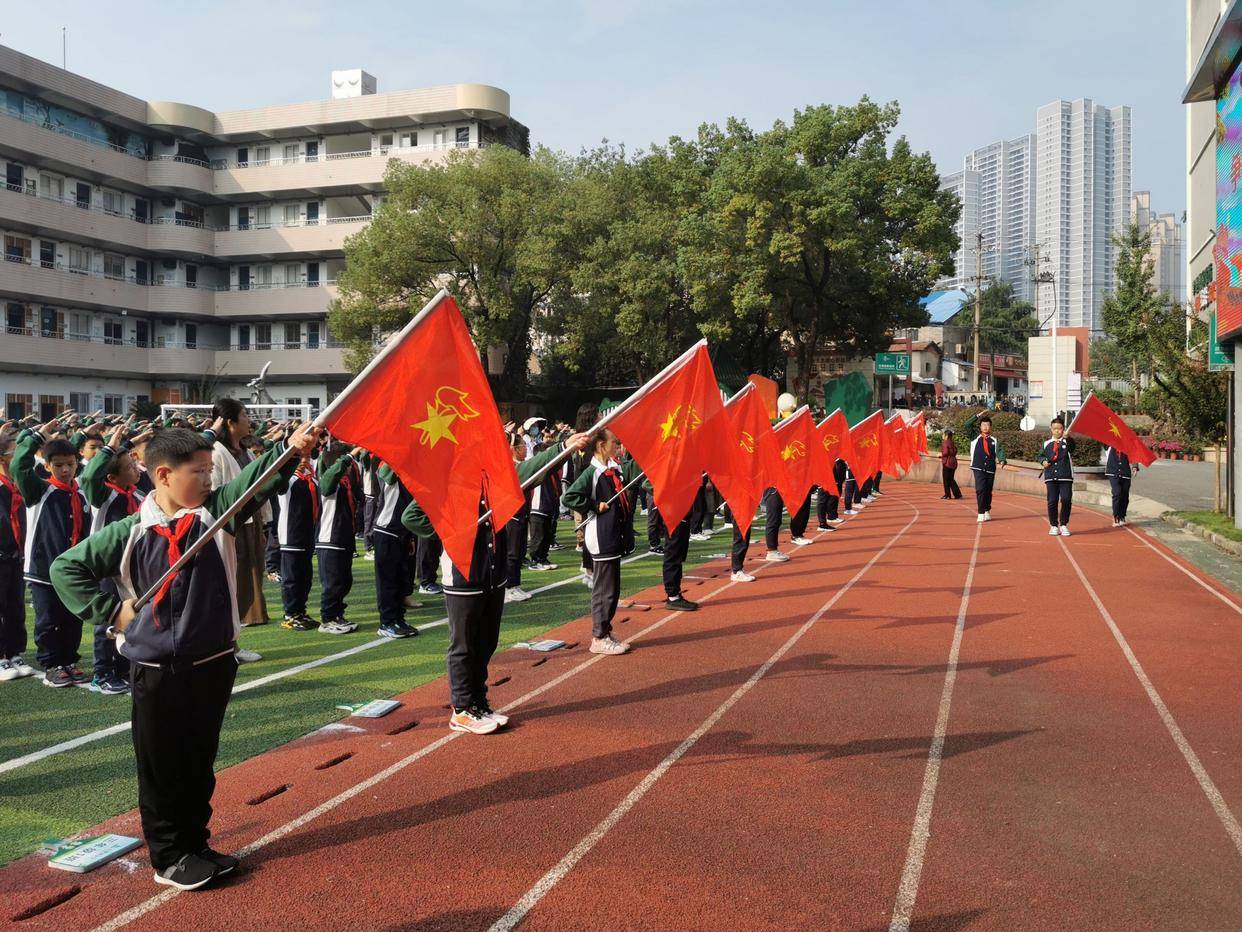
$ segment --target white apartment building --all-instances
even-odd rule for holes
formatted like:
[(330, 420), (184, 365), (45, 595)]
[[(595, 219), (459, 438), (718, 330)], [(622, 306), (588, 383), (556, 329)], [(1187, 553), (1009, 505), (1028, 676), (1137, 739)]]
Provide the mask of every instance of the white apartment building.
[(1100, 310), (1104, 295), (1113, 288), (1116, 252), (1112, 239), (1123, 231), (1130, 214), (1131, 178), (1131, 111), (1128, 106), (1104, 107), (1086, 98), (1074, 101), (1058, 100), (1037, 109), (1035, 238), (1043, 261), (1039, 270), (1052, 272), (1056, 283), (1041, 289), (1041, 310), (1054, 302), (1060, 325), (1100, 330)]
[(125, 413), (137, 402), (181, 403), (228, 394), (247, 398), (244, 386), (270, 361), (266, 387), (275, 401), (323, 406), (348, 380), (341, 349), (327, 329), (326, 313), (344, 262), (344, 241), (367, 223), (383, 197), (384, 172), (391, 159), (425, 164), (444, 160), (450, 150), (500, 144), (528, 152), (528, 129), (510, 118), (508, 93), (490, 86), (466, 84), (376, 94), (374, 78), (361, 72), (334, 72), (331, 99), (219, 113), (180, 103), (141, 100), (0, 45), (0, 161), (7, 181), (0, 191), (0, 229), (6, 262), (0, 264), (0, 299), (6, 327), (0, 345), (0, 393), (6, 417), (51, 416), (63, 408)]
[(1150, 191), (1140, 191), (1132, 193), (1130, 216), (1131, 222), (1136, 223), (1151, 235), (1152, 285), (1156, 292), (1165, 294), (1171, 302), (1186, 302), (1184, 285), (1184, 260), (1182, 252), (1181, 225), (1176, 215), (1169, 213), (1157, 214), (1150, 207)]
[(1023, 300), (1031, 300), (1032, 286), (1030, 268), (1026, 265), (1034, 240), (1035, 188), (1035, 136), (1026, 135), (1009, 140), (1002, 140), (975, 150), (964, 157), (962, 171), (941, 177), (941, 188), (955, 190), (963, 201), (963, 214), (957, 225), (961, 246), (955, 256), (955, 274), (936, 283), (937, 290), (974, 287), (979, 233), (983, 234), (983, 252), (978, 264), (985, 281), (1005, 281), (1011, 285), (1016, 296)]

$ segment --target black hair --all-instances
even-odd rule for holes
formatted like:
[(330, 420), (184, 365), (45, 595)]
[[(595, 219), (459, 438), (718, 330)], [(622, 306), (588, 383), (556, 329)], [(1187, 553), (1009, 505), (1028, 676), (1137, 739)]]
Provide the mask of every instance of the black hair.
[(1052, 419), (1051, 424), (1059, 424), (1063, 427), (1065, 426), (1065, 422), (1061, 416), (1057, 416)]
[(597, 451), (599, 445), (606, 440), (614, 439), (616, 437), (609, 428), (606, 427), (601, 430), (597, 431), (591, 435), (586, 449), (590, 455), (594, 455)]
[(130, 452), (126, 450), (121, 450), (112, 458), (107, 467), (106, 475), (110, 477), (119, 476), (121, 468), (123, 462), (122, 458)]
[(349, 445), (341, 441), (330, 441), (321, 454), (320, 462), (320, 466), (325, 469), (336, 463), (339, 459), (351, 449)]
[(586, 431), (590, 430), (599, 419), (599, 406), (594, 403), (587, 402), (580, 405), (577, 411), (575, 421), (575, 429), (580, 432)]
[(237, 422), (245, 410), (245, 405), (236, 399), (229, 397), (217, 399), (212, 408), (212, 419), (222, 418), (227, 422)]
[(67, 456), (72, 457), (76, 460), (78, 456), (78, 450), (70, 441), (63, 439), (54, 439), (45, 444), (42, 448), (41, 454), (45, 462), (50, 463), (53, 458), (63, 456)]
[(170, 428), (160, 432), (148, 443), (145, 453), (145, 462), (149, 470), (154, 470), (157, 466), (166, 465), (174, 468), (192, 460), (199, 451), (211, 452), (212, 444), (202, 435), (192, 430), (183, 428)]
[(85, 448), (86, 445), (92, 441), (97, 441), (102, 445), (104, 442), (103, 438), (96, 434), (83, 434), (76, 445), (76, 449), (80, 451)]
[(983, 414), (977, 419), (977, 423), (981, 424), (986, 422), (990, 424), (992, 421), (991, 417), (987, 414)]

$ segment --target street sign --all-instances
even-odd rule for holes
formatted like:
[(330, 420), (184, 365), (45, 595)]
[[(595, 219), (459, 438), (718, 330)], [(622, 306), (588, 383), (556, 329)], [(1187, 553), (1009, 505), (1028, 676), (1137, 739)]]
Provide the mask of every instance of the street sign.
[(910, 375), (910, 355), (903, 353), (877, 353), (875, 360), (875, 374)]
[(1234, 346), (1232, 342), (1222, 344), (1217, 340), (1217, 313), (1214, 307), (1210, 313), (1209, 326), (1208, 357), (1209, 371), (1224, 371), (1234, 369)]

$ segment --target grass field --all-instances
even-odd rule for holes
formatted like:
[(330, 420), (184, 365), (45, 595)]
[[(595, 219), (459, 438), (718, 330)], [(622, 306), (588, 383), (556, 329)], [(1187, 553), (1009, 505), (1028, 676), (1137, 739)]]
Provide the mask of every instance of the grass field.
[[(388, 697), (445, 674), (447, 628), (440, 625), (407, 640), (391, 641), (235, 695), (229, 705), (217, 765), (222, 769), (310, 732), (346, 715), (334, 705)], [(36, 849), (44, 839), (72, 834), (137, 805), (130, 732), (124, 732), (0, 773), (0, 863), (7, 863)], [(34, 677), (0, 685), (6, 727), (0, 733), (0, 764), (129, 720), (128, 696), (103, 696), (84, 689), (48, 689)], [(263, 661), (239, 667), (238, 685), (376, 640), (377, 622), (373, 564), (359, 557), (354, 564), (355, 581), (347, 617), (361, 625), (358, 631), (346, 636), (284, 631), (277, 623), (243, 630), (241, 643), (263, 654)], [(500, 650), (589, 612), (589, 590), (575, 581), (505, 608)], [(559, 569), (542, 573), (523, 572), (523, 584), (528, 590), (575, 577), (578, 571), (578, 555), (569, 548), (551, 554)], [(622, 568), (623, 593), (633, 593), (660, 582), (660, 561), (645, 556)], [(728, 531), (717, 531), (714, 541), (692, 543), (687, 567), (728, 548)], [(445, 617), (442, 597), (421, 597), (427, 606), (408, 612), (408, 623), (419, 626)], [(266, 587), (270, 617), (279, 618), (279, 596), (275, 585)], [(89, 670), (91, 631), (83, 633), (83, 668)], [(572, 525), (562, 521), (558, 540), (573, 541)], [(318, 584), (308, 603), (317, 618)], [(27, 608), (27, 627), (33, 627), (33, 613)], [(638, 540), (646, 541), (639, 518)]]
[(1218, 534), (1231, 541), (1242, 542), (1242, 531), (1235, 527), (1232, 518), (1225, 514), (1211, 511), (1175, 511), (1174, 514), (1186, 520)]

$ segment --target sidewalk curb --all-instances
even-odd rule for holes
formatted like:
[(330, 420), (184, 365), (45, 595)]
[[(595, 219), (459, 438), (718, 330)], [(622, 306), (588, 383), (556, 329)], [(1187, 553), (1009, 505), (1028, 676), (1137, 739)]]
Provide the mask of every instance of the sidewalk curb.
[(1242, 542), (1233, 541), (1174, 514), (1168, 513), (1161, 516), (1164, 522), (1187, 531), (1196, 536), (1212, 544), (1223, 551), (1235, 557), (1242, 557)]

